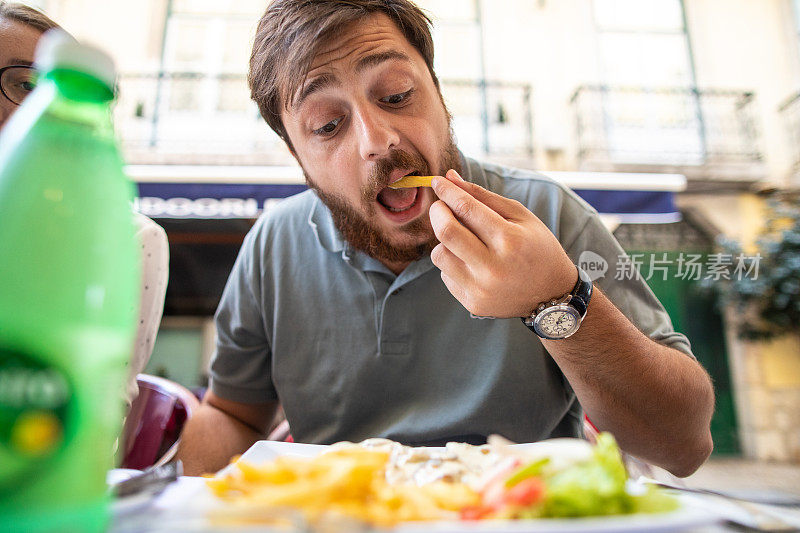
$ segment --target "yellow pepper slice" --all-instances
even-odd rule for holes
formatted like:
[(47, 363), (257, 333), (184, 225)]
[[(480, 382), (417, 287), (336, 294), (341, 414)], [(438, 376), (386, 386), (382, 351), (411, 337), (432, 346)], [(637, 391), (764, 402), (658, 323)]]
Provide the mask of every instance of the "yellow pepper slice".
[(431, 187), (431, 181), (434, 176), (426, 176), (408, 175), (395, 182), (391, 183), (388, 187), (395, 189), (403, 188), (426, 187)]

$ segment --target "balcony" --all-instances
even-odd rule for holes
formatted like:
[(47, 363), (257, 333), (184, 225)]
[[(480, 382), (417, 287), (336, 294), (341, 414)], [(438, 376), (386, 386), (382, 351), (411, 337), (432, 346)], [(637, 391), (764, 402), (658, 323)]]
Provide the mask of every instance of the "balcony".
[(498, 160), (510, 164), (515, 163), (532, 167), (534, 155), (532, 101), (531, 85), (526, 84), (495, 81), (441, 80), (442, 93), (449, 111), (453, 118), (452, 125), (459, 148), (467, 154)]
[(789, 186), (796, 188), (800, 188), (800, 92), (787, 99), (778, 109), (783, 120), (788, 140), (789, 140), (791, 163), (789, 171)]
[(121, 76), (119, 82), (119, 97), (114, 113), (115, 123), (127, 161), (134, 164), (210, 164), (214, 165), (235, 164), (283, 165), (294, 163), (291, 156), (281, 140), (266, 125), (250, 98), (245, 76), (232, 74), (212, 76), (194, 73), (171, 73), (167, 74), (131, 74)]
[[(119, 80), (119, 98), (115, 110), (115, 121), (127, 160), (133, 164), (284, 165), (295, 163), (284, 144), (266, 125), (250, 97), (245, 76), (241, 74), (209, 75), (185, 72), (177, 73), (124, 75)], [(533, 161), (533, 145), (530, 85), (489, 81), (441, 80), (443, 95), (453, 116), (453, 126), (459, 146), (468, 153), (510, 161)]]
[(754, 120), (754, 94), (747, 92), (677, 88), (659, 88), (653, 89), (599, 86), (580, 86), (570, 99), (575, 119), (578, 165), (581, 170), (635, 172), (663, 172), (684, 174), (689, 181), (689, 190), (730, 188), (739, 189), (747, 188), (766, 176), (762, 155), (758, 147), (759, 135)]

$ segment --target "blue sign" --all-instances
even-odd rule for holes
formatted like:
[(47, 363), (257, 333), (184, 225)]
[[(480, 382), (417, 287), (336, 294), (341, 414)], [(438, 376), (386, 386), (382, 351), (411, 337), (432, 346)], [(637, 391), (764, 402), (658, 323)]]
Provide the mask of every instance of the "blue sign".
[[(305, 184), (225, 184), (203, 183), (173, 183), (138, 183), (139, 196), (135, 201), (135, 209), (151, 218), (202, 219), (255, 218), (280, 200), (306, 190)], [(665, 191), (606, 190), (575, 189), (576, 193), (602, 214), (617, 215), (624, 222), (670, 222), (679, 220), (680, 216), (674, 202), (674, 193)]]

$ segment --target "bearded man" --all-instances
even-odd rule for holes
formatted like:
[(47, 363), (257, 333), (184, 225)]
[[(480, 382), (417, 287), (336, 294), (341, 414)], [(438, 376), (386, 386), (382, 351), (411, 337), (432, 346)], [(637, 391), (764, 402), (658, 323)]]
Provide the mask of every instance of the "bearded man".
[[(682, 334), (676, 333), (662, 307), (642, 279), (590, 281), (575, 265), (578, 255), (588, 249), (612, 261), (624, 253), (593, 210), (565, 187), (535, 173), (479, 163), (458, 152), (435, 72), (429, 19), (408, 0), (274, 0), (258, 25), (250, 66), (250, 90), (266, 121), (283, 139), (303, 169), (310, 190), (288, 199), (261, 217), (244, 242), (216, 314), (218, 338), (207, 396), (183, 434), (179, 455), (188, 474), (217, 470), (262, 437), (280, 404), (296, 441), (320, 444), (382, 436), (412, 445), (438, 445), (451, 440), (482, 444), (494, 432), (521, 443), (563, 436), (581, 437), (584, 411), (599, 429), (613, 432), (624, 450), (685, 477), (699, 467), (711, 452), (710, 421), (714, 405), (713, 387)], [(408, 174), (435, 175), (431, 188), (392, 189), (390, 185)]]

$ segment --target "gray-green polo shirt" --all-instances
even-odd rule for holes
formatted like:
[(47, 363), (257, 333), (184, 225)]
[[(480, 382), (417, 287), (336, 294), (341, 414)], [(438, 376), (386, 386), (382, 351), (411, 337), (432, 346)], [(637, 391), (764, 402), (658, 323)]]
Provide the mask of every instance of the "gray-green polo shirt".
[[(537, 337), (517, 319), (489, 319), (472, 316), (447, 290), (429, 256), (417, 260), (396, 276), (377, 260), (349, 247), (335, 228), (329, 212), (311, 190), (287, 199), (261, 217), (246, 238), (225, 289), (216, 316), (218, 341), (211, 367), (211, 390), (222, 398), (251, 404), (279, 398), (297, 442), (324, 443), (381, 436), (409, 444), (437, 444), (451, 440), (479, 442), (495, 432), (519, 443), (582, 434), (582, 410), (568, 382)], [(464, 159), (464, 178), (524, 204), (549, 227), (575, 263), (582, 251), (592, 251), (608, 261), (608, 273), (596, 283), (634, 324), (653, 339), (692, 355), (688, 339), (673, 330), (669, 317), (642, 279), (615, 279), (616, 263), (623, 251), (591, 207), (565, 187), (541, 175)]]

